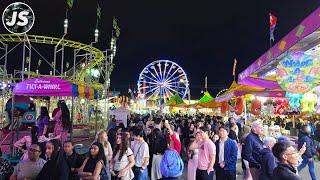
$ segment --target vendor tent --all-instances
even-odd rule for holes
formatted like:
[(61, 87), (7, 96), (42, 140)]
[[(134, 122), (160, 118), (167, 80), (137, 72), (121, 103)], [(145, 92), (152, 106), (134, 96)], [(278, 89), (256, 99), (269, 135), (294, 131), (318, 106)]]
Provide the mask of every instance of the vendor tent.
[(252, 94), (257, 96), (268, 97), (285, 97), (285, 92), (281, 89), (265, 88), (253, 86), (244, 85), (240, 84), (240, 85), (233, 81), (233, 82), (228, 90), (224, 93), (218, 97), (216, 99), (217, 102), (222, 102), (230, 100), (233, 97), (238, 96), (242, 96), (248, 94)]
[(201, 99), (199, 99), (198, 103), (202, 103), (214, 100), (214, 99), (210, 94), (208, 91), (206, 91)]
[(185, 105), (185, 104), (181, 97), (177, 94), (174, 95), (170, 97), (168, 102), (164, 104), (166, 105), (164, 106), (181, 106)]
[(195, 109), (208, 108), (214, 108), (221, 107), (221, 103), (215, 101), (215, 100), (210, 94), (207, 90), (206, 93), (205, 91), (203, 97), (199, 99), (197, 103), (189, 105), (192, 107), (197, 108)]

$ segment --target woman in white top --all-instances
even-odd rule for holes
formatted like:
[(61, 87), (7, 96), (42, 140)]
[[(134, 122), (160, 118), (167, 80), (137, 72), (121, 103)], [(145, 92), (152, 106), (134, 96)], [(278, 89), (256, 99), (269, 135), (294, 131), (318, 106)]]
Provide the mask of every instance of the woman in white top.
[(126, 180), (130, 180), (134, 178), (134, 174), (133, 173), (132, 168), (135, 164), (133, 153), (129, 146), (129, 142), (128, 135), (127, 133), (118, 133), (117, 135), (116, 142), (116, 146), (115, 146), (113, 154), (112, 159), (110, 162), (110, 171), (112, 178), (112, 180), (119, 180), (117, 179)]
[(97, 133), (95, 141), (98, 142), (99, 142), (103, 145), (105, 154), (107, 161), (110, 161), (112, 158), (112, 154), (113, 154), (112, 150), (111, 145), (108, 140), (107, 132), (102, 130)]

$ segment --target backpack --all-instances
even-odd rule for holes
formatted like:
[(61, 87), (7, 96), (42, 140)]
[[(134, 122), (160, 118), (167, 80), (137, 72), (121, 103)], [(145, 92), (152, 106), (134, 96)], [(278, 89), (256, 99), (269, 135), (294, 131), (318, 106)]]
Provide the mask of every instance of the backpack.
[(103, 162), (103, 168), (101, 169), (100, 176), (100, 180), (111, 180), (111, 175), (109, 170), (108, 172), (109, 168), (108, 161), (106, 161), (106, 165), (105, 166)]
[(178, 177), (182, 175), (184, 167), (184, 164), (181, 158), (177, 152), (176, 150), (169, 149), (165, 151), (165, 152), (160, 163), (160, 171), (163, 177)]

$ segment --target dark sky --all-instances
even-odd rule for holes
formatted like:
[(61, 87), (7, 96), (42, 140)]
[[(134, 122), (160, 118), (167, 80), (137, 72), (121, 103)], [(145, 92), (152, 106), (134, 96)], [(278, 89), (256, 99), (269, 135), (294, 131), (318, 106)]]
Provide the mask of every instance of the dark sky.
[[(122, 29), (118, 45), (118, 53), (115, 59), (116, 66), (112, 76), (112, 88), (126, 92), (128, 87), (135, 88), (140, 71), (151, 62), (158, 59), (168, 59), (176, 62), (186, 71), (190, 84), (191, 92), (194, 97), (198, 97), (204, 85), (204, 77), (208, 76), (209, 90), (214, 96), (218, 89), (229, 86), (232, 80), (232, 71), (233, 59), (237, 57), (238, 63), (237, 73), (241, 72), (269, 48), (269, 17), (267, 13), (271, 12), (278, 17), (278, 24), (275, 31), (276, 42), (284, 36), (320, 5), (320, 0), (250, 0), (242, 1), (238, 0), (228, 1), (201, 0), (197, 1), (164, 0), (160, 1), (152, 0), (101, 0), (102, 16), (100, 24), (101, 38), (96, 47), (104, 49), (109, 45), (112, 25), (112, 16), (116, 16)], [(29, 34), (35, 34), (59, 37), (62, 33), (62, 27), (65, 10), (65, 0), (31, 0), (26, 2), (34, 9), (36, 17), (35, 25)], [(93, 40), (93, 35), (96, 19), (96, 0), (74, 0), (74, 6), (69, 15), (70, 27), (67, 39), (88, 43)], [(13, 1), (0, 0), (1, 11)], [(10, 59), (11, 62), (21, 62), (17, 56), (20, 52), (16, 52)], [(0, 33), (6, 33), (2, 25)], [(53, 53), (46, 47), (44, 52)]]

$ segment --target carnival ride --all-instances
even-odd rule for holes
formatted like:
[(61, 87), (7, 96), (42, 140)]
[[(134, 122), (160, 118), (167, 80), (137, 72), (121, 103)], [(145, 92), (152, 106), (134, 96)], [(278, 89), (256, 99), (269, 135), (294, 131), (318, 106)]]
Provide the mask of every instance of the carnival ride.
[(141, 72), (137, 84), (139, 93), (144, 95), (145, 99), (150, 100), (158, 100), (162, 99), (166, 103), (172, 95), (178, 94), (184, 99), (189, 92), (189, 82), (186, 74), (184, 70), (176, 63), (169, 60), (158, 60), (148, 64)]
[[(0, 86), (1, 106), (0, 123), (2, 140), (1, 145), (5, 142), (7, 137), (11, 134), (11, 141), (5, 143), (11, 146), (11, 157), (14, 157), (14, 152), (12, 148), (14, 137), (18, 139), (21, 129), (20, 124), (35, 124), (36, 110), (32, 110), (32, 119), (27, 110), (23, 109), (28, 115), (16, 115), (20, 99), (24, 97), (34, 99), (38, 107), (45, 105), (48, 109), (60, 99), (64, 99), (71, 110), (71, 119), (74, 125), (79, 125), (80, 129), (83, 129), (81, 125), (89, 123), (91, 119), (95, 119), (95, 124), (88, 128), (97, 130), (97, 119), (101, 120), (102, 127), (106, 125), (109, 115), (108, 96), (109, 98), (110, 77), (114, 66), (113, 61), (116, 54), (116, 44), (120, 34), (120, 29), (114, 16), (113, 21), (113, 29), (111, 38), (110, 47), (103, 51), (93, 46), (99, 39), (98, 21), (101, 15), (97, 15), (97, 21), (96, 28), (94, 32), (94, 41), (89, 44), (86, 44), (71, 40), (64, 39), (68, 32), (68, 27), (67, 10), (63, 26), (64, 30), (64, 34), (61, 38), (51, 37), (40, 35), (18, 34), (0, 34), (0, 50), (3, 54), (0, 58)], [(52, 85), (45, 85), (52, 82), (59, 82), (57, 86), (64, 84), (68, 84), (68, 93), (63, 93), (62, 88), (54, 89), (57, 92), (49, 92)], [(20, 64), (13, 65), (9, 62), (12, 57), (21, 59)], [(105, 115), (98, 118), (98, 112), (103, 112)], [(22, 45), (22, 53), (17, 53), (19, 50)], [(35, 83), (31, 89), (30, 83)], [(37, 85), (41, 80), (41, 85)], [(17, 86), (21, 85), (20, 90)], [(104, 101), (104, 104), (98, 101)], [(70, 135), (72, 139), (72, 130)], [(91, 116), (94, 112), (95, 116)], [(48, 53), (50, 51), (54, 53)]]

